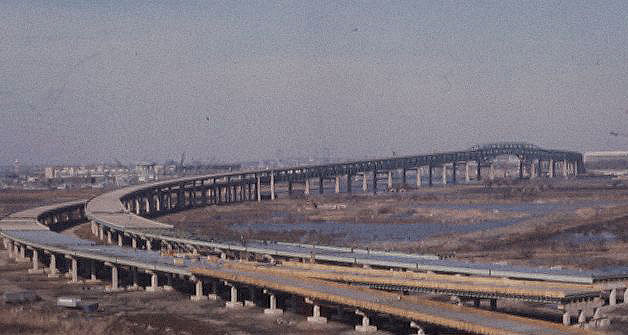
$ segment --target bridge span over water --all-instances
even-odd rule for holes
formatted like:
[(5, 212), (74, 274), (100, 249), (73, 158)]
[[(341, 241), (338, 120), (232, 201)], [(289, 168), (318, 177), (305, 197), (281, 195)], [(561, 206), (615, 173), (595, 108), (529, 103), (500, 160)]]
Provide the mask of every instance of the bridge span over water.
[[(20, 259), (30, 257), (34, 272), (41, 271), (40, 259), (47, 259), (49, 274), (56, 275), (59, 262), (63, 263), (73, 281), (77, 281), (80, 268), (90, 279), (95, 279), (104, 264), (111, 279), (110, 290), (120, 289), (118, 271), (129, 272), (132, 287), (137, 287), (138, 272), (150, 276), (149, 291), (159, 289), (159, 281), (169, 283), (177, 278), (193, 282), (196, 290), (195, 299), (203, 299), (205, 287), (210, 284), (214, 296), (219, 283), (228, 283), (232, 307), (238, 305), (238, 287), (263, 288), (270, 298), (269, 313), (276, 309), (275, 291), (306, 297), (314, 307), (313, 318), (321, 318), (317, 301), (357, 308), (364, 317), (364, 331), (369, 329), (367, 313), (386, 313), (393, 316), (483, 334), (585, 334), (589, 332), (535, 321), (474, 314), (480, 312), (465, 308), (453, 311), (450, 304), (436, 305), (424, 301), (395, 303), (396, 296), (330, 282), (326, 280), (404, 291), (437, 290), (476, 301), (489, 299), (492, 307), (500, 299), (543, 299), (561, 304), (564, 309), (563, 322), (568, 325), (575, 316), (581, 323), (590, 319), (603, 300), (613, 305), (628, 294), (625, 285), (628, 269), (606, 272), (531, 268), (461, 262), (432, 255), (418, 255), (369, 250), (260, 241), (237, 242), (201, 240), (193, 236), (183, 236), (170, 226), (150, 219), (157, 216), (196, 207), (275, 198), (278, 186), (292, 194), (296, 183), (303, 185), (303, 193), (311, 193), (311, 180), (318, 181), (320, 193), (326, 180), (335, 180), (335, 192), (341, 192), (341, 178), (346, 179), (345, 192), (351, 192), (353, 177), (362, 176), (364, 191), (378, 192), (378, 178), (384, 173), (390, 186), (393, 174), (400, 175), (403, 184), (407, 183), (407, 172), (414, 169), (417, 187), (432, 186), (433, 169), (440, 168), (452, 183), (456, 183), (460, 168), (464, 166), (465, 181), (483, 179), (483, 169), (490, 169), (497, 156), (509, 155), (519, 157), (519, 178), (557, 177), (559, 169), (566, 178), (583, 172), (582, 155), (575, 152), (543, 149), (528, 144), (506, 143), (479, 147), (461, 151), (269, 170), (246, 171), (176, 179), (131, 187), (104, 194), (84, 203), (71, 203), (13, 215), (0, 221), (0, 233), (14, 256)], [(297, 259), (302, 263), (322, 263), (334, 266), (358, 265), (374, 271), (368, 274), (322, 269), (295, 277), (295, 271), (267, 270), (223, 265), (230, 263), (229, 259), (252, 260), (273, 264)], [(469, 277), (537, 281), (538, 287), (507, 287), (503, 283), (451, 281), (441, 278), (429, 285), (414, 285), (411, 278), (383, 278), (375, 269), (422, 273), (429, 276), (455, 274)], [(47, 230), (86, 219), (90, 219), (93, 233), (110, 246), (98, 246), (86, 241), (61, 236)], [(223, 260), (210, 262), (175, 259), (158, 254), (159, 250), (169, 253), (183, 252), (218, 256)], [(423, 169), (427, 172), (428, 181), (424, 186), (421, 176)], [(468, 172), (475, 165), (475, 175)], [(370, 175), (372, 180), (370, 189), (367, 181)]]

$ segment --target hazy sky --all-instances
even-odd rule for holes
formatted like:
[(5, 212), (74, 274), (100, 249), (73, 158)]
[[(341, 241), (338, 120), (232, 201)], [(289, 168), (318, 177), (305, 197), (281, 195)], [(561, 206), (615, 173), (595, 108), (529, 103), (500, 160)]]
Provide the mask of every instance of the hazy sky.
[(319, 155), (327, 148), (337, 157), (383, 156), (394, 151), (405, 154), (466, 148), (477, 142), (524, 140), (546, 147), (582, 150), (628, 149), (628, 138), (610, 138), (609, 130), (628, 131), (628, 1), (507, 2), (349, 1), (242, 1), (150, 1), (10, 1), (0, 0), (0, 165), (18, 159), (26, 163), (125, 161), (177, 159), (183, 150), (191, 159), (224, 161)]

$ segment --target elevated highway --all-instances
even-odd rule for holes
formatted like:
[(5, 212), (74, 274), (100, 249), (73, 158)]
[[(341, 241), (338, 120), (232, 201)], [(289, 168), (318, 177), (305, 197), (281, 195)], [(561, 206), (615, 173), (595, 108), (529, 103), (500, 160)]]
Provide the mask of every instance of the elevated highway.
[[(229, 289), (229, 306), (234, 307), (240, 306), (238, 289), (244, 286), (262, 291), (270, 297), (266, 313), (274, 315), (281, 313), (274, 294), (279, 292), (303, 297), (314, 306), (313, 320), (320, 322), (325, 319), (320, 314), (320, 303), (332, 304), (356, 309), (356, 313), (363, 316), (361, 324), (355, 329), (367, 331), (373, 330), (368, 317), (374, 313), (382, 313), (410, 322), (416, 327), (428, 324), (481, 334), (518, 335), (599, 334), (594, 331), (557, 325), (552, 323), (493, 313), (472, 308), (431, 301), (415, 297), (407, 297), (325, 281), (265, 270), (253, 266), (245, 267), (226, 261), (209, 261), (203, 258), (183, 259), (166, 256), (154, 251), (124, 248), (114, 245), (97, 245), (93, 242), (59, 234), (48, 230), (46, 225), (36, 219), (21, 222), (21, 228), (8, 218), (0, 221), (0, 233), (5, 246), (16, 260), (33, 262), (32, 273), (45, 273), (56, 278), (66, 272), (72, 282), (78, 282), (80, 274), (92, 281), (103, 274), (102, 267), (108, 267), (111, 284), (107, 287), (111, 291), (125, 289), (120, 284), (121, 273), (126, 271), (130, 289), (138, 289), (137, 272), (148, 274), (151, 278), (147, 292), (160, 290), (159, 279), (165, 280), (169, 286), (173, 280), (189, 280), (196, 290), (192, 300), (203, 300), (205, 286), (211, 282), (212, 294), (216, 295), (218, 285), (223, 282)], [(50, 213), (68, 215), (77, 209), (69, 205), (65, 213), (63, 206), (45, 209)], [(47, 217), (46, 212), (42, 211), (35, 216), (39, 218)], [(25, 214), (18, 214), (14, 217), (25, 218)], [(29, 229), (38, 224), (42, 229)]]

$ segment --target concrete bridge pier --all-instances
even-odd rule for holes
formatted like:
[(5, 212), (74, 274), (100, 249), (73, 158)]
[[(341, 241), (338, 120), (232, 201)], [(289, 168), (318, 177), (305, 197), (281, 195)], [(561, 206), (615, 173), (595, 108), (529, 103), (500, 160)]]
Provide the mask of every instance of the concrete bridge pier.
[(360, 325), (356, 325), (355, 327), (355, 331), (357, 332), (366, 333), (376, 332), (378, 327), (370, 325), (370, 320), (366, 313), (357, 309), (355, 311), (356, 316), (357, 315), (362, 316), (362, 322)]
[(389, 191), (393, 189), (393, 174), (392, 170), (389, 170), (387, 174), (387, 190)]
[(352, 186), (353, 176), (351, 174), (347, 174), (346, 178), (346, 192), (348, 193), (352, 193)]
[(433, 166), (430, 164), (428, 167), (428, 186), (431, 187), (433, 186)]
[(99, 224), (98, 227), (98, 237), (101, 241), (104, 240), (104, 229), (102, 224)]
[(277, 301), (275, 293), (269, 290), (265, 289), (264, 288), (264, 293), (269, 295), (269, 308), (265, 309), (264, 310), (264, 314), (271, 315), (279, 315), (283, 314), (283, 310), (277, 308)]
[(454, 184), (454, 186), (457, 182), (457, 171), (456, 173), (457, 167), (457, 163), (455, 162), (453, 163), (452, 164), (452, 184)]
[(193, 277), (190, 279), (194, 282), (195, 286), (195, 295), (194, 295), (190, 297), (192, 301), (197, 301), (195, 302), (201, 301), (208, 300), (208, 297), (204, 295), (203, 290), (203, 282), (200, 278)]
[(32, 268), (28, 270), (28, 273), (33, 274), (39, 274), (44, 272), (44, 270), (40, 267), (39, 256), (40, 251), (34, 248), (32, 250), (32, 259), (31, 257), (32, 264)]
[(71, 265), (70, 266), (70, 275), (71, 279), (70, 283), (73, 284), (79, 283), (78, 278), (78, 262), (76, 258), (66, 254), (65, 258), (70, 260)]
[(565, 311), (562, 316), (562, 322), (564, 326), (570, 326), (571, 324), (571, 316), (570, 312), (566, 311)]
[(335, 179), (335, 193), (340, 193), (340, 176), (336, 176)]
[(159, 285), (159, 281), (157, 272), (153, 271), (146, 271), (147, 274), (150, 275), (150, 286), (145, 288), (146, 293), (147, 292), (158, 292), (160, 289)]
[(48, 253), (49, 255), (49, 264), (48, 277), (51, 278), (58, 278), (59, 276), (59, 272), (57, 268), (56, 259), (56, 255), (53, 253)]
[(362, 175), (362, 191), (364, 192), (368, 192), (368, 177), (366, 172), (365, 171)]
[(469, 183), (471, 179), (470, 176), (470, 164), (467, 160), (467, 162), (465, 162), (465, 182), (468, 183)]
[(477, 181), (482, 180), (481, 166), (481, 162), (479, 161), (477, 161), (476, 172), (476, 179), (479, 180)]
[(119, 280), (118, 267), (117, 265), (112, 263), (106, 262), (105, 265), (111, 268), (111, 284), (104, 289), (109, 292), (114, 292), (122, 290), (119, 286)]
[(270, 176), (270, 184), (271, 200), (275, 200), (275, 182), (274, 171), (271, 171)]
[(90, 260), (90, 279), (85, 281), (89, 283), (95, 283), (100, 281), (97, 278), (97, 265), (95, 260)]
[(549, 178), (554, 178), (555, 176), (555, 161), (552, 159), (550, 159), (548, 165), (549, 172), (548, 174)]
[(443, 164), (442, 169), (442, 184), (445, 185), (447, 184), (447, 165), (445, 164)]
[(256, 305), (256, 299), (257, 295), (256, 292), (256, 288), (252, 286), (249, 286), (248, 289), (249, 294), (249, 298), (247, 301), (245, 298), (244, 305), (246, 307), (255, 307)]
[(140, 289), (138, 277), (138, 271), (137, 267), (130, 267), (129, 270), (130, 283), (132, 284), (127, 287), (127, 290), (138, 290)]
[(243, 307), (243, 303), (238, 301), (238, 290), (236, 284), (234, 283), (225, 282), (225, 285), (230, 287), (230, 301), (226, 303), (226, 308), (236, 308)]
[(320, 176), (322, 177), (319, 177), (319, 194), (323, 194), (324, 192), (324, 177)]
[(305, 300), (306, 305), (307, 304), (311, 304), (313, 307), (312, 316), (308, 317), (307, 316), (307, 321), (311, 323), (323, 324), (327, 323), (327, 318), (321, 316), (320, 311), (320, 306), (318, 302), (313, 299), (307, 298)]
[(256, 183), (255, 190), (257, 202), (261, 202), (261, 176), (257, 174), (255, 174), (256, 178)]
[(420, 325), (413, 321), (411, 321), (410, 324), (410, 328), (412, 329), (416, 329), (416, 335), (426, 335), (426, 333), (422, 327)]
[(311, 191), (310, 190), (310, 182), (309, 178), (306, 177), (305, 180), (305, 185), (304, 194), (306, 195), (310, 195)]
[(416, 170), (416, 187), (418, 188), (420, 187), (422, 183), (421, 178), (421, 167), (417, 167)]
[(107, 230), (106, 234), (107, 236), (107, 244), (113, 244), (112, 234), (111, 230)]
[(124, 245), (124, 241), (123, 232), (118, 232), (117, 235), (117, 243), (119, 247), (123, 247)]
[(377, 177), (378, 172), (377, 170), (373, 170), (373, 193), (376, 194), (377, 192), (377, 185), (378, 179), (377, 181), (378, 175)]
[(134, 236), (132, 236), (131, 239), (131, 243), (132, 249), (137, 249), (137, 238)]
[(617, 290), (616, 288), (612, 288), (609, 295), (609, 305), (613, 306), (617, 304)]
[(210, 284), (210, 292), (207, 297), (208, 297), (209, 300), (214, 300), (214, 301), (219, 299), (218, 292), (218, 281), (216, 280), (212, 280)]

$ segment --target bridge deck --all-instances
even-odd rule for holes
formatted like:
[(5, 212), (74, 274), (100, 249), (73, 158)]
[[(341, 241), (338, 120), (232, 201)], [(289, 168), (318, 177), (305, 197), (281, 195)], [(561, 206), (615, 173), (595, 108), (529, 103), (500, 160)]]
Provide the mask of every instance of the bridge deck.
[(448, 276), (433, 277), (426, 274), (422, 276), (418, 274), (406, 276), (393, 275), (394, 272), (386, 271), (372, 271), (367, 270), (361, 271), (354, 271), (350, 268), (337, 266), (326, 269), (308, 269), (298, 266), (293, 266), (289, 264), (277, 266), (266, 266), (262, 267), (253, 263), (246, 264), (240, 263), (233, 268), (246, 270), (253, 269), (259, 271), (281, 275), (287, 275), (351, 283), (362, 283), (428, 289), (439, 291), (446, 291), (489, 295), (494, 296), (520, 298), (525, 297), (529, 299), (555, 301), (577, 299), (585, 297), (599, 297), (601, 290), (594, 285), (566, 285), (562, 287), (556, 287), (550, 282), (534, 282), (515, 280), (506, 280), (494, 278), (488, 281), (474, 279), (484, 279), (476, 277)]
[(430, 323), (461, 330), (492, 335), (558, 335), (581, 334), (600, 334), (589, 330), (569, 328), (548, 322), (532, 320), (479, 310), (445, 303), (441, 303), (415, 297), (410, 298), (368, 289), (362, 289), (346, 285), (331, 283), (324, 281), (286, 275), (280, 275), (259, 271), (239, 269), (234, 269), (217, 264), (207, 264), (200, 267), (192, 267), (191, 272), (199, 276), (207, 276), (299, 295), (311, 298), (363, 309), (375, 312), (379, 312), (393, 315), (411, 320)]

